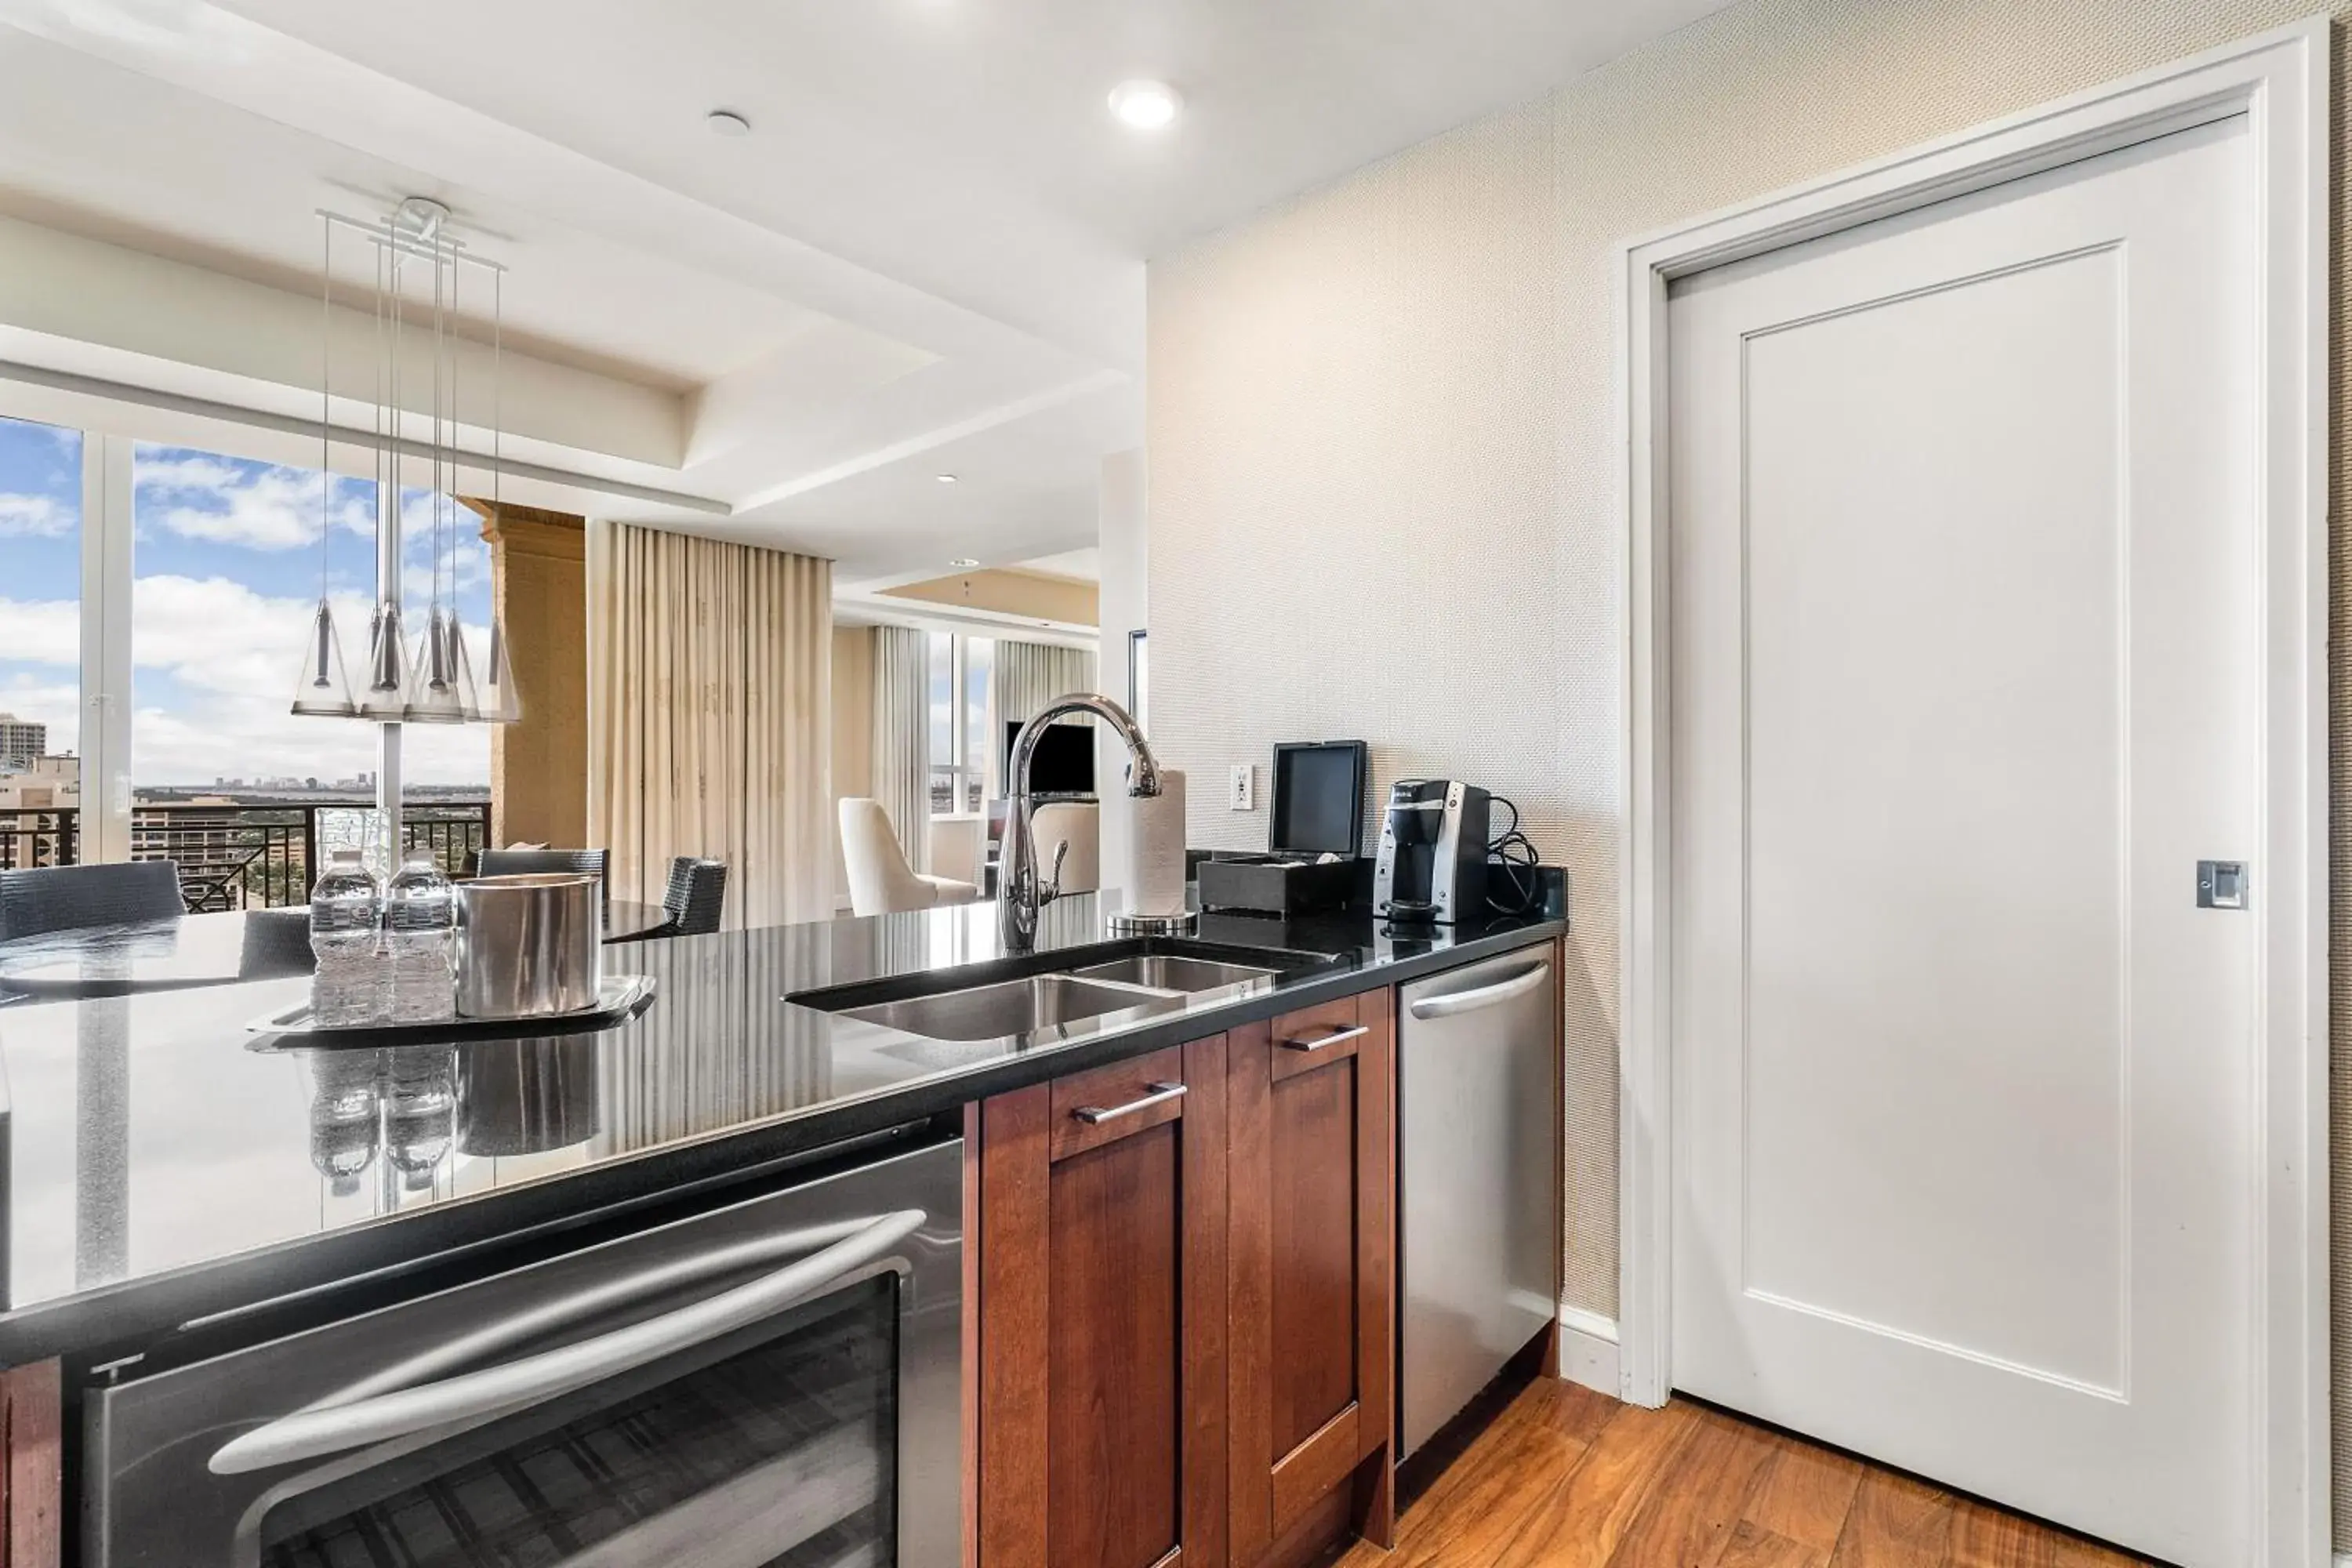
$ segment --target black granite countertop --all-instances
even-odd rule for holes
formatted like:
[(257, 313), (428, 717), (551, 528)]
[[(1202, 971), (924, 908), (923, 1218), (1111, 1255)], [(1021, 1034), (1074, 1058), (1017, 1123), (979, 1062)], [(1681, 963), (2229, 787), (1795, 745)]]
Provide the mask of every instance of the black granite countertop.
[[(644, 1015), (604, 1033), (528, 1040), (334, 1051), (289, 1048), (247, 1028), (306, 996), (309, 977), (266, 963), (234, 968), (201, 957), (255, 949), (240, 915), (197, 916), (140, 937), (147, 974), (121, 942), (100, 944), (107, 994), (68, 1000), (11, 992), (0, 962), (0, 1071), (5, 1071), (3, 1365), (66, 1353), (120, 1352), (194, 1319), (497, 1243), (520, 1232), (752, 1173), (829, 1143), (949, 1112), (966, 1101), (1351, 992), (1406, 979), (1560, 934), (1562, 921), (1505, 921), (1479, 929), (1386, 928), (1360, 911), (1280, 922), (1205, 916), (1202, 940), (1290, 950), (1315, 962), (1266, 982), (1100, 1016), (1014, 1038), (962, 1044), (923, 1039), (784, 1000), (800, 993), (1000, 960), (993, 904), (657, 941), (607, 949), (607, 972), (652, 974), (659, 989)], [(1107, 941), (1100, 901), (1077, 896), (1042, 911), (1041, 952)]]

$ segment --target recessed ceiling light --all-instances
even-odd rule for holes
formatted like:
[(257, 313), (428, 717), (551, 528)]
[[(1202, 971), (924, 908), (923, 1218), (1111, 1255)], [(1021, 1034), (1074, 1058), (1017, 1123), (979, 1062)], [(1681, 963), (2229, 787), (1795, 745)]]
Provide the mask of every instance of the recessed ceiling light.
[(956, 569), (969, 569), (977, 567), (980, 563), (977, 558), (963, 557), (956, 558), (950, 563), (950, 566)]
[(706, 124), (716, 134), (730, 137), (740, 137), (750, 134), (751, 124), (747, 118), (740, 113), (726, 110), (715, 110), (707, 114)]
[(953, 473), (940, 473), (935, 476), (938, 482), (944, 484), (952, 484), (958, 482), (959, 476)]
[(1129, 126), (1141, 130), (1157, 130), (1166, 127), (1177, 118), (1182, 100), (1174, 88), (1161, 81), (1139, 78), (1120, 83), (1108, 94), (1108, 104), (1115, 116)]

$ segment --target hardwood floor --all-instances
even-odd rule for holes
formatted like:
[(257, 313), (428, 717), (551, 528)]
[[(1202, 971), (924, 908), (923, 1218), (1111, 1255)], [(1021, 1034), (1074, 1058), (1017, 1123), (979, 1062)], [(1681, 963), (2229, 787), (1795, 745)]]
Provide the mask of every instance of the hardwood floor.
[(1339, 1560), (1341, 1568), (2127, 1568), (2142, 1560), (1714, 1409), (1678, 1399), (1661, 1410), (1625, 1405), (1579, 1385), (1546, 1378), (1527, 1388), (1401, 1518), (1392, 1553), (1359, 1542)]

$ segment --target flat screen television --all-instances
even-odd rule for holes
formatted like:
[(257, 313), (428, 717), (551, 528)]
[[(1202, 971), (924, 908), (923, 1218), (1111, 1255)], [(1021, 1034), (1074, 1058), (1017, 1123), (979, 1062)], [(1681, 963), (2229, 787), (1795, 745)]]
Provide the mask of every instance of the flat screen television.
[[(1089, 721), (1056, 722), (1048, 726), (1040, 737), (1029, 772), (1030, 789), (1036, 795), (1084, 795), (1096, 794), (1094, 726)], [(1008, 721), (1003, 744), (1007, 777), (1003, 782), (1005, 795), (1011, 795), (1010, 771), (1013, 746), (1024, 721)]]

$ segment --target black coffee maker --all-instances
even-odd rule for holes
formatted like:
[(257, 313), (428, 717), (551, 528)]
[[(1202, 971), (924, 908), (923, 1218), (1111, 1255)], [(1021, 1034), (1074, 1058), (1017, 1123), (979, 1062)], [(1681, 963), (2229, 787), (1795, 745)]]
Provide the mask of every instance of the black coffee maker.
[(1374, 915), (1393, 922), (1455, 923), (1483, 920), (1487, 912), (1486, 874), (1491, 796), (1486, 791), (1456, 780), (1402, 780), (1391, 784), (1380, 841), (1373, 889)]

